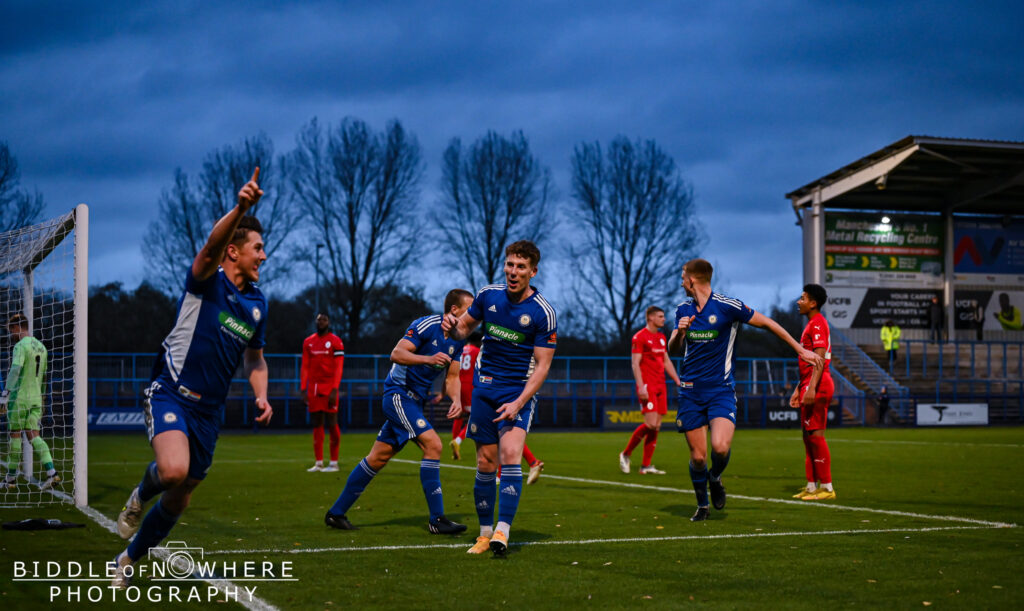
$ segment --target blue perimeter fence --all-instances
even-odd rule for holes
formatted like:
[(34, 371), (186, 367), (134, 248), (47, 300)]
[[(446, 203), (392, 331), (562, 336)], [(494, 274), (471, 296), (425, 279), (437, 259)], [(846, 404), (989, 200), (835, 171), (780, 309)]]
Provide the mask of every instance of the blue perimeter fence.
[[(534, 427), (565, 429), (610, 429), (633, 428), (642, 422), (633, 382), (630, 358), (626, 357), (555, 357), (548, 379), (539, 393)], [(151, 366), (155, 355), (142, 353), (93, 353), (89, 360), (90, 429), (119, 430), (142, 427), (141, 392), (148, 385)], [(798, 378), (796, 359), (736, 359), (737, 422), (744, 427), (799, 426), (798, 412), (787, 405)], [(387, 355), (346, 355), (339, 395), (339, 422), (344, 429), (369, 430), (378, 428), (384, 421), (381, 405), (384, 379), (391, 365)], [(270, 399), (275, 411), (271, 428), (307, 428), (310, 422), (299, 386), (300, 356), (292, 354), (267, 354)], [(866, 423), (870, 399), (834, 371), (837, 389), (830, 415), (831, 422)], [(249, 428), (256, 414), (249, 385), (239, 370), (232, 384), (221, 424), (226, 428)], [(429, 405), (427, 416), (440, 431), (448, 431), (445, 421), (447, 401)], [(675, 422), (675, 385), (669, 380), (669, 411), (665, 422)], [(442, 378), (434, 386), (440, 392)]]
[[(642, 421), (637, 402), (629, 357), (555, 357), (548, 379), (539, 393), (535, 424), (538, 428), (631, 429)], [(93, 353), (89, 360), (89, 392), (90, 428), (115, 430), (142, 427), (141, 399), (155, 355), (144, 353)], [(737, 423), (743, 427), (799, 427), (798, 412), (788, 406), (789, 398), (799, 377), (795, 358), (758, 359), (740, 358), (736, 360)], [(986, 403), (990, 406), (990, 424), (1024, 422), (1024, 377), (996, 378), (970, 377), (948, 380), (935, 375), (935, 363), (924, 371), (934, 380), (935, 393), (911, 395), (911, 401), (897, 415), (897, 422), (913, 424), (917, 404), (949, 402)], [(384, 422), (381, 404), (383, 381), (391, 365), (387, 355), (347, 355), (339, 395), (339, 422), (344, 429), (373, 430)], [(299, 386), (300, 356), (293, 354), (268, 354), (269, 394), (275, 413), (271, 428), (307, 428), (310, 421)], [(877, 417), (874, 397), (867, 396), (833, 369), (836, 390), (829, 416), (831, 424), (874, 424)], [(250, 386), (239, 370), (232, 384), (221, 424), (226, 428), (250, 428), (255, 414)], [(429, 405), (426, 415), (440, 431), (445, 431), (446, 401)], [(999, 360), (1003, 350), (997, 345), (989, 349), (1002, 372), (1011, 373), (1018, 364), (1014, 358)], [(665, 423), (673, 423), (676, 409), (674, 385), (669, 381), (669, 411)], [(977, 367), (964, 368), (961, 373), (978, 374), (981, 367), (979, 356)], [(437, 380), (435, 391), (441, 391), (441, 379)]]

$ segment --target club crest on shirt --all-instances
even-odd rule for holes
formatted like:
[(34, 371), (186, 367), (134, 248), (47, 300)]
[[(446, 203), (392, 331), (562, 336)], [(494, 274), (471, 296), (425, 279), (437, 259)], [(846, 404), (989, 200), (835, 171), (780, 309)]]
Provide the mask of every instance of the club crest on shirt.
[(326, 341), (324, 346), (327, 350), (328, 349), (331, 347), (331, 343), (330, 341)]
[(471, 432), (475, 434), (477, 431), (477, 425), (475, 424), (471, 424), (471, 428), (470, 426)]
[(524, 315), (520, 316), (519, 321), (520, 325), (525, 327), (529, 325), (531, 321), (531, 317), (527, 314), (522, 314)]
[(449, 346), (448, 350), (448, 354), (451, 355), (452, 355), (454, 351), (454, 347), (450, 346)]
[(716, 323), (718, 319), (716, 315), (712, 314), (711, 314), (708, 319), (708, 320), (710, 324), (714, 324)]
[(261, 318), (261, 312), (258, 307), (253, 307), (252, 312), (253, 319), (257, 322), (259, 322)]

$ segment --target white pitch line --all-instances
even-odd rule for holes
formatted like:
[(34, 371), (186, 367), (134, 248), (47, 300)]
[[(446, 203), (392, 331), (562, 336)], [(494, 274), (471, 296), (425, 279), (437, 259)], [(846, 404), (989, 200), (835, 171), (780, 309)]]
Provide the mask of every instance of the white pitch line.
[[(739, 495), (729, 493), (730, 498), (752, 501), (793, 505), (803, 507), (814, 507), (838, 510), (855, 511), (914, 518), (954, 522), (960, 522), (993, 528), (1012, 527), (1016, 524), (975, 519), (956, 516), (933, 515), (882, 509), (785, 499)], [(544, 474), (543, 478), (591, 484), (635, 488), (658, 491), (690, 494), (694, 494), (693, 490), (605, 480), (598, 480), (565, 476)], [(442, 464), (443, 467), (475, 471), (475, 467)], [(412, 464), (420, 464), (416, 461), (402, 459), (392, 459), (391, 462), (398, 462)]]
[[(571, 545), (611, 544), (624, 543), (680, 541), (714, 539), (742, 539), (767, 537), (810, 536), (909, 533), (920, 533), (967, 530), (987, 530), (999, 527), (989, 526), (949, 526), (941, 527), (813, 531), (793, 531), (770, 533), (742, 533), (707, 535), (693, 535), (572, 540), (510, 542), (508, 546)], [(388, 545), (382, 546), (363, 546), (293, 549), (249, 549), (227, 550), (205, 550), (206, 555), (261, 554), (298, 554), (338, 552), (386, 551), (447, 549), (465, 549), (469, 544), (465, 542), (453, 544)]]
[[(115, 522), (91, 506), (86, 505), (77, 508), (84, 514), (113, 535), (118, 535)], [(239, 599), (237, 602), (246, 608), (255, 611), (279, 611), (277, 607), (254, 595), (251, 600), (245, 601)], [(227, 594), (227, 589), (231, 588), (236, 592), (240, 589), (230, 581), (225, 579), (211, 577), (202, 577), (202, 580), (217, 588)], [(73, 503), (73, 498), (62, 491), (50, 489), (45, 491), (66, 502)], [(27, 478), (29, 482), (38, 486), (38, 481), (33, 478)], [(166, 560), (168, 555), (165, 550), (162, 554)], [(0, 460), (0, 465), (6, 466), (6, 462)]]

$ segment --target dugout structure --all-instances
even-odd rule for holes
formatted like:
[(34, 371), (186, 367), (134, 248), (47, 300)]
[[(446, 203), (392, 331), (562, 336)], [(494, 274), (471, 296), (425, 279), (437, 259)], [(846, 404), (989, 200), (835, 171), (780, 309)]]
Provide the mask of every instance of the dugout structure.
[(792, 205), (803, 233), (803, 281), (821, 284), (829, 291), (829, 302), (824, 310), (830, 322), (858, 344), (878, 343), (880, 326), (890, 318), (902, 327), (904, 339), (925, 339), (928, 334), (928, 309), (933, 295), (938, 297), (944, 313), (944, 325), (948, 339), (974, 340), (981, 333), (986, 340), (1023, 341), (1024, 331), (998, 319), (993, 313), (1007, 307), (1024, 310), (1024, 142), (908, 136), (786, 194)]
[[(79, 507), (87, 505), (87, 404), (88, 208), (83, 203), (67, 214), (30, 226), (0, 233), (0, 313), (4, 326), (12, 314), (21, 313), (28, 319), (30, 333), (43, 343), (47, 351), (47, 372), (43, 381), (43, 400), (40, 433), (50, 448), (55, 467), (64, 480), (52, 490), (42, 491), (38, 483), (45, 478), (38, 460), (33, 460), (32, 448), (23, 434), (21, 439), (10, 439), (7, 419), (0, 420), (0, 431), (4, 437), (2, 463), (6, 472), (9, 443), (23, 443), (18, 483), (14, 490), (0, 489), (0, 506), (30, 506), (72, 502)], [(9, 371), (13, 342), (4, 329), (0, 350), (0, 369), (5, 377)]]

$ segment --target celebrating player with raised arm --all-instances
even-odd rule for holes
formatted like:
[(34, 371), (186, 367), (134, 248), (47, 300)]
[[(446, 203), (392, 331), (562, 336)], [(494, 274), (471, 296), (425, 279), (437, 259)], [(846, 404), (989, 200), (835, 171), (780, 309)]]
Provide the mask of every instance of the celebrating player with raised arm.
[[(166, 537), (188, 504), (193, 490), (201, 483), (210, 468), (225, 400), (234, 373), (242, 361), (260, 412), (255, 422), (267, 424), (273, 413), (267, 398), (268, 371), (263, 352), (268, 303), (256, 284), (261, 264), (266, 260), (261, 225), (255, 217), (245, 215), (264, 195), (258, 184), (259, 168), (255, 169), (251, 180), (240, 189), (236, 206), (216, 222), (205, 244), (185, 273), (184, 290), (178, 304), (176, 323), (164, 341), (153, 368), (152, 379), (144, 401), (147, 431), (156, 458), (146, 469), (139, 485), (133, 489), (117, 521), (118, 534), (126, 540), (138, 531), (128, 547), (115, 558), (113, 587), (127, 588), (132, 575), (130, 566)], [(162, 493), (159, 500), (139, 523), (145, 502)]]
[[(521, 460), (526, 437), (533, 420), (537, 393), (546, 379), (556, 346), (556, 318), (554, 309), (529, 282), (537, 274), (540, 252), (532, 242), (523, 240), (512, 243), (506, 248), (504, 270), (506, 283), (486, 286), (479, 291), (469, 310), (460, 317), (446, 315), (442, 325), (457, 339), (465, 338), (483, 322), (484, 339), (476, 383), (473, 392), (469, 436), (477, 444), (477, 471), (474, 488), (474, 499), (480, 524), (480, 535), (468, 553), (478, 554), (490, 549), (497, 556), (504, 556), (507, 549), (509, 532), (522, 492)], [(499, 452), (502, 477), (497, 526), (493, 525)]]
[[(440, 476), (441, 439), (422, 413), (434, 381), (441, 372), (446, 371), (445, 392), (453, 402), (447, 416), (452, 419), (462, 413), (459, 378), (460, 362), (452, 358), (462, 353), (463, 344), (442, 328), (442, 315), (432, 315), (415, 319), (391, 353), (392, 367), (385, 381), (383, 408), (386, 419), (368, 455), (353, 469), (341, 494), (325, 516), (325, 523), (335, 529), (356, 530), (345, 514), (381, 469), (411, 440), (423, 451), (420, 469), (420, 479), (429, 510), (428, 530), (436, 534), (458, 534), (466, 531), (466, 526), (451, 521), (445, 516)], [(444, 302), (445, 316), (460, 317), (472, 303), (472, 294), (462, 289), (454, 289), (448, 292)]]
[[(668, 347), (670, 354), (685, 345), (677, 419), (678, 430), (685, 433), (690, 452), (689, 470), (699, 506), (690, 521), (701, 521), (709, 518), (708, 489), (710, 483), (711, 499), (716, 509), (723, 509), (726, 501), (725, 489), (720, 478), (730, 458), (731, 445), (736, 425), (736, 401), (733, 372), (735, 339), (741, 322), (768, 329), (794, 349), (801, 359), (820, 365), (821, 357), (803, 347), (772, 319), (757, 312), (736, 299), (712, 292), (710, 284), (713, 268), (707, 260), (697, 258), (687, 262), (682, 269), (682, 285), (689, 299), (680, 304), (676, 311), (677, 324), (670, 338)], [(712, 458), (710, 472), (707, 467), (707, 434), (710, 427)]]
[[(343, 371), (344, 357), (344, 347), (341, 339), (330, 331), (330, 322), (328, 314), (320, 312), (316, 318), (316, 332), (304, 340), (302, 349), (300, 379), (300, 388), (306, 392), (305, 400), (313, 425), (314, 453), (315, 463), (307, 472), (339, 472), (338, 460), (340, 444), (340, 429), (338, 425), (338, 390)], [(323, 464), (323, 448), (325, 421), (330, 437), (330, 463), (326, 468)]]
[[(831, 456), (824, 434), (827, 424), (828, 407), (834, 393), (834, 384), (830, 371), (831, 350), (829, 326), (819, 308), (826, 303), (827, 295), (825, 288), (817, 284), (807, 284), (797, 303), (799, 312), (808, 318), (808, 322), (801, 336), (801, 345), (808, 350), (812, 350), (824, 360), (820, 367), (799, 360), (800, 382), (794, 390), (790, 400), (790, 406), (801, 410), (801, 422), (805, 452), (806, 488), (792, 497), (807, 500), (824, 500), (837, 498), (832, 485), (830, 464)], [(821, 482), (821, 489), (817, 487), (816, 482)]]
[(644, 422), (635, 429), (619, 459), (620, 469), (625, 473), (630, 473), (630, 455), (640, 441), (644, 440), (643, 459), (640, 474), (660, 474), (666, 473), (651, 464), (663, 415), (667, 413), (667, 390), (665, 380), (666, 373), (680, 387), (680, 380), (668, 354), (664, 335), (659, 330), (665, 323), (665, 311), (655, 305), (646, 309), (646, 325), (632, 337), (631, 364)]

